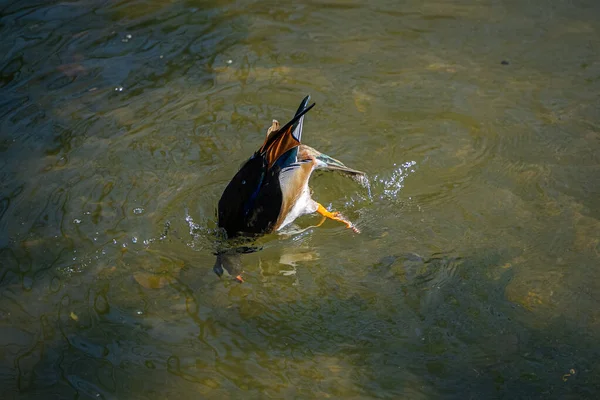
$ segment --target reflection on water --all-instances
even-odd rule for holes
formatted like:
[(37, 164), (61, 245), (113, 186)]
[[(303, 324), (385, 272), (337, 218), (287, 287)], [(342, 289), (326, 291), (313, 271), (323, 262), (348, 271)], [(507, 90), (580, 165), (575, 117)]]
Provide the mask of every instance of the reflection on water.
[[(438, 398), (442, 397), (595, 398), (598, 394), (600, 245), (600, 127), (598, 111), (600, 7), (595, 1), (529, 3), (505, 1), (361, 2), (320, 1), (295, 5), (250, 1), (86, 1), (62, 2), (12, 1), (0, 5), (0, 181), (0, 381), (6, 398), (289, 398)], [(306, 215), (281, 235), (267, 235), (254, 244), (262, 250), (242, 255), (245, 284), (219, 278), (212, 273), (217, 238), (215, 207), (221, 192), (242, 161), (260, 145), (271, 119), (286, 119), (309, 92), (318, 105), (305, 122), (305, 142), (367, 173), (368, 182), (353, 182), (333, 174), (315, 174), (311, 183), (315, 200), (344, 214), (361, 228), (360, 236), (329, 220), (318, 228), (319, 217)]]

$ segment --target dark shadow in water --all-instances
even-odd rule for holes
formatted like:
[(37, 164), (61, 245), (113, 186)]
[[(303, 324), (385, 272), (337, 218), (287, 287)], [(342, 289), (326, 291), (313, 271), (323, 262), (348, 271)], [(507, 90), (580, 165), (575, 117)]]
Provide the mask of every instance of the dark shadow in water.
[[(373, 273), (364, 283), (371, 293), (379, 293), (387, 300), (390, 293), (403, 292), (403, 300), (395, 304), (373, 306), (373, 299), (356, 294), (349, 297), (336, 296), (335, 283), (330, 286), (329, 295), (303, 303), (281, 306), (256, 315), (248, 309), (263, 307), (248, 300), (233, 306), (238, 312), (216, 313), (214, 322), (226, 332), (240, 334), (235, 336), (242, 348), (263, 349), (274, 359), (289, 357), (291, 350), (295, 358), (317, 359), (321, 354), (343, 360), (354, 368), (353, 382), (364, 396), (391, 397), (422, 394), (436, 398), (563, 398), (567, 396), (590, 398), (600, 389), (600, 384), (594, 377), (598, 367), (593, 363), (600, 354), (596, 341), (558, 316), (550, 322), (541, 320), (534, 313), (506, 300), (504, 292), (513, 275), (509, 270), (497, 280), (490, 280), (486, 272), (513, 257), (490, 250), (460, 259), (441, 255), (425, 260), (413, 254), (385, 257), (369, 268)], [(206, 294), (197, 290), (187, 289), (190, 302)], [(300, 387), (297, 394), (311, 395)], [(397, 268), (405, 269), (405, 273), (399, 274)], [(240, 378), (232, 375), (233, 382)]]
[[(110, 304), (108, 292), (130, 289), (131, 271), (118, 253), (128, 250), (113, 247), (114, 254), (99, 255), (112, 242), (102, 237), (96, 243), (70, 215), (74, 209), (90, 209), (91, 228), (108, 237), (119, 234), (118, 224), (126, 217), (123, 208), (133, 185), (127, 178), (139, 167), (131, 156), (109, 154), (112, 144), (126, 135), (136, 135), (132, 128), (146, 124), (159, 109), (168, 119), (183, 87), (196, 87), (200, 104), (204, 93), (215, 85), (213, 67), (217, 58), (246, 36), (244, 17), (230, 11), (228, 2), (111, 1), (91, 0), (76, 2), (11, 1), (0, 5), (1, 48), (3, 56), (0, 66), (0, 173), (3, 185), (0, 195), (0, 382), (4, 398), (95, 398), (134, 397), (132, 376), (122, 373), (139, 360), (141, 379), (152, 376), (153, 358), (168, 359), (171, 349), (147, 344), (144, 333), (147, 328), (128, 312), (133, 308), (144, 310), (144, 304)], [(136, 176), (142, 181), (157, 174), (152, 171), (143, 171)], [(167, 272), (164, 280), (158, 279), (158, 286), (175, 280)], [(107, 227), (98, 222), (103, 219), (114, 225)], [(149, 261), (160, 266), (161, 256)], [(107, 194), (119, 192), (114, 202)]]
[[(103, 192), (125, 191), (137, 169), (149, 169), (148, 165), (139, 165), (139, 159), (126, 149), (140, 132), (161, 124), (152, 117), (159, 112), (165, 122), (173, 117), (174, 107), (181, 108), (182, 97), (191, 94), (181, 88), (195, 87), (199, 97), (184, 102), (187, 107), (207, 107), (206, 93), (215, 85), (213, 68), (217, 58), (246, 36), (242, 18), (230, 12), (227, 2), (203, 2), (201, 7), (195, 2), (137, 2), (91, 0), (82, 2), (13, 2), (1, 6), (0, 23), (4, 58), (0, 66), (0, 162), (3, 190), (0, 196), (0, 245), (5, 246), (16, 233), (26, 235), (34, 231), (40, 236), (54, 237), (65, 213), (74, 208), (73, 201), (80, 193), (74, 193), (73, 187), (91, 197), (95, 189), (85, 186), (104, 185)], [(156, 168), (145, 173), (141, 180), (154, 179), (161, 172)], [(163, 141), (168, 142), (171, 131), (163, 134)], [(205, 109), (199, 113), (211, 117)], [(146, 139), (150, 147), (157, 145)]]

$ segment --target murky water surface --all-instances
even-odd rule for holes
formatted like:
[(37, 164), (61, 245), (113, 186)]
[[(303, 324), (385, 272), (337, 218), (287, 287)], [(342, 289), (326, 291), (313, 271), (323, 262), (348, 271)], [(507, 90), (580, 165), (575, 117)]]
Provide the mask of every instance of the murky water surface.
[[(328, 398), (599, 398), (600, 384), (600, 5), (599, 1), (313, 1), (302, 4), (261, 1), (17, 1), (0, 2), (0, 385), (3, 399)], [(318, 105), (305, 119), (305, 142), (369, 174), (370, 190), (336, 174), (316, 174), (311, 181), (315, 199), (355, 221), (363, 232), (358, 236), (333, 221), (317, 228), (262, 238), (263, 250), (243, 257), (246, 283), (241, 285), (213, 274), (217, 201), (229, 178), (260, 144), (273, 117), (285, 122), (308, 92)], [(297, 231), (319, 222), (309, 215), (296, 222)]]

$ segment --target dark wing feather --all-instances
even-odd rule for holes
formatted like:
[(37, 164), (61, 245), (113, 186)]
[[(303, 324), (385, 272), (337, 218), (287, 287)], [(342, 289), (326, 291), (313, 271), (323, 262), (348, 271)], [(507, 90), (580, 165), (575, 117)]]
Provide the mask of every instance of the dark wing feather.
[[(279, 178), (281, 168), (279, 163), (268, 169), (266, 157), (256, 152), (253, 157), (246, 162), (227, 185), (219, 201), (218, 208), (218, 226), (224, 229), (230, 238), (243, 234), (261, 234), (271, 232), (274, 228), (280, 216), (283, 199)], [(292, 153), (298, 149), (293, 148), (281, 158), (292, 158)]]
[(229, 183), (221, 196), (218, 206), (218, 226), (224, 229), (229, 237), (233, 237), (243, 233), (258, 234), (268, 232), (276, 221), (279, 215), (282, 201), (281, 190), (277, 181), (277, 174), (273, 174), (273, 171), (267, 171), (265, 158), (256, 153), (251, 159), (246, 162)]

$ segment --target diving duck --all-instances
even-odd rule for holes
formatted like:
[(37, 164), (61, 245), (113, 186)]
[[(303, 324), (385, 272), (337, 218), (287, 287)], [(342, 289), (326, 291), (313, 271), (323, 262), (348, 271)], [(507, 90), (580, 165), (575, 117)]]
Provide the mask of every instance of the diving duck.
[[(268, 130), (264, 143), (242, 166), (226, 187), (218, 203), (218, 227), (225, 231), (227, 238), (254, 236), (279, 231), (300, 216), (316, 212), (323, 216), (321, 223), (327, 218), (343, 223), (358, 234), (358, 228), (338, 212), (330, 212), (324, 206), (312, 199), (308, 183), (312, 172), (317, 169), (332, 170), (343, 173), (358, 180), (364, 179), (364, 173), (347, 167), (340, 161), (324, 154), (311, 147), (301, 143), (304, 118), (305, 114), (316, 104), (308, 105), (311, 96), (307, 96), (302, 101), (295, 115), (288, 123), (281, 127), (278, 121), (274, 120)], [(223, 269), (215, 265), (215, 271), (220, 276)]]

